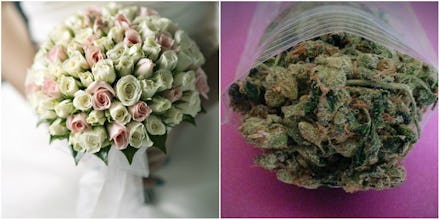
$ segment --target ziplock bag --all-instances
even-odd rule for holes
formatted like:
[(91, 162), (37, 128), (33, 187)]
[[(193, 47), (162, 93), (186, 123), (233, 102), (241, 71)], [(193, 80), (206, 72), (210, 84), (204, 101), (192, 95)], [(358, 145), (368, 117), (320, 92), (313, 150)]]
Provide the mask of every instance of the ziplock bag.
[[(242, 79), (248, 74), (249, 70), (270, 58), (304, 41), (327, 34), (342, 32), (350, 33), (359, 36), (423, 61), (438, 69), (437, 57), (426, 36), (425, 31), (419, 23), (409, 3), (390, 2), (386, 3), (375, 2), (357, 3), (325, 3), (321, 2), (311, 3), (273, 2), (263, 3), (258, 4), (251, 22), (245, 46), (236, 70), (235, 76), (232, 82)], [(222, 103), (226, 106), (222, 119), (222, 124), (238, 120), (231, 120), (232, 112), (229, 108), (229, 98), (226, 91), (222, 95)], [(428, 119), (430, 110), (425, 116), (424, 120)]]
[[(395, 187), (405, 181), (406, 172), (401, 163), (420, 136), (422, 115), (435, 105), (437, 98), (437, 71), (428, 66), (436, 66), (435, 56), (417, 22), (407, 4), (381, 3), (264, 3), (259, 5), (254, 16), (246, 45), (235, 76), (235, 83), (227, 90), (231, 98), (230, 108), (244, 114), (243, 120), (230, 120), (231, 113), (225, 112), (225, 122), (239, 123), (239, 130), (248, 143), (263, 150), (254, 160), (256, 165), (275, 173), (278, 180), (306, 188), (315, 189), (321, 186), (343, 188), (347, 193), (363, 190), (381, 190)], [(262, 18), (267, 19), (271, 22), (264, 22)], [(400, 17), (408, 17), (408, 21)]]

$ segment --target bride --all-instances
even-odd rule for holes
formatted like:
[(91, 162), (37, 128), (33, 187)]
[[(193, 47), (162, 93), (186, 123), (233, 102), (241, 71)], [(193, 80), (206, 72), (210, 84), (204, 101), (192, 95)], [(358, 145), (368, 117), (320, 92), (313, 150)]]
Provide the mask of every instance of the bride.
[[(216, 3), (204, 3), (140, 2), (131, 4), (140, 4), (156, 9), (163, 16), (172, 19), (198, 43), (207, 60), (204, 68), (209, 76), (211, 91), (209, 102), (205, 103), (208, 113), (197, 117), (197, 127), (182, 124), (173, 130), (169, 139), (169, 157), (163, 166), (163, 155), (154, 151), (148, 152), (149, 166), (143, 172), (151, 175), (142, 182), (141, 176), (104, 166), (93, 156), (87, 157), (76, 166), (66, 149), (66, 142), (56, 142), (48, 144), (49, 137), (46, 126), (35, 127), (37, 118), (24, 99), (24, 81), (26, 70), (32, 63), (34, 52), (34, 46), (45, 40), (50, 30), (64, 18), (91, 5), (86, 2), (24, 2), (19, 4), (15, 3), (2, 3), (2, 10), (2, 30), (2, 77), (8, 84), (2, 83), (2, 193), (2, 203), (3, 217), (218, 217), (218, 83), (218, 72), (217, 7)], [(106, 4), (95, 1), (93, 5)]]

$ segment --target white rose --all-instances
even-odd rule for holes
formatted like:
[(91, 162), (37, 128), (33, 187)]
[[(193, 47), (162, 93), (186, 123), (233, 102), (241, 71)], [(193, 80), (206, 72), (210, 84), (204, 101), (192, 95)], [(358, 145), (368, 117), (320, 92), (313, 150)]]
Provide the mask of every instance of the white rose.
[(111, 84), (115, 81), (116, 77), (116, 74), (114, 68), (113, 63), (111, 59), (100, 59), (92, 68), (92, 72), (95, 80), (98, 81), (104, 81), (110, 84)]
[(131, 121), (131, 116), (128, 110), (127, 109), (121, 102), (116, 101), (114, 102), (113, 102), (109, 110), (111, 118), (116, 121), (124, 125)]
[(142, 123), (134, 121), (133, 121), (126, 125), (129, 131), (129, 144), (132, 146), (136, 148), (141, 148), (139, 147), (145, 146), (149, 147), (153, 145), (153, 143), (149, 137), (146, 131), (145, 127)]
[(112, 39), (103, 37), (99, 39), (98, 39), (93, 42), (94, 45), (101, 49), (101, 51), (107, 51), (113, 48), (114, 47), (114, 43)]
[(84, 53), (81, 43), (75, 41), (71, 41), (68, 45), (67, 43), (67, 49), (66, 47), (67, 55), (70, 57), (74, 56), (77, 52), (81, 53), (82, 56), (83, 51)]
[(121, 43), (116, 44), (112, 49), (107, 51), (105, 55), (115, 63), (118, 63), (121, 57), (125, 55), (127, 50), (128, 50), (127, 46), (121, 42)]
[(174, 70), (177, 64), (178, 58), (175, 51), (171, 50), (166, 50), (168, 51), (163, 52), (158, 61), (157, 62), (160, 69), (167, 69), (171, 71)]
[(187, 54), (183, 51), (179, 51), (177, 55), (178, 55), (178, 61), (176, 67), (176, 71), (184, 71), (190, 68), (193, 63), (193, 59)]
[(195, 90), (196, 75), (194, 71), (190, 71), (177, 73), (174, 77), (173, 86), (176, 87), (181, 87), (182, 91), (193, 90)]
[(141, 46), (139, 45), (141, 44), (135, 44), (131, 46), (126, 52), (129, 57), (131, 57), (132, 61), (135, 63), (137, 63), (139, 59), (140, 59), (145, 56)]
[(164, 120), (165, 123), (170, 126), (174, 126), (180, 124), (183, 118), (183, 113), (179, 110), (174, 107), (172, 107), (163, 114), (165, 115), (163, 115), (165, 119)]
[(159, 69), (161, 70), (156, 71), (152, 79), (158, 87), (157, 91), (161, 92), (162, 91), (169, 89), (171, 89), (173, 85), (173, 80), (174, 82), (173, 76), (169, 70), (163, 69)]
[(116, 95), (122, 104), (126, 106), (130, 106), (136, 103), (140, 98), (142, 94), (142, 92), (139, 80), (138, 80), (132, 75), (128, 75), (121, 78), (120, 78), (116, 84)]
[(64, 61), (63, 66), (63, 68), (66, 72), (75, 77), (78, 77), (78, 75), (83, 69), (87, 69), (90, 67), (89, 66), (86, 60), (82, 54), (78, 51), (76, 51), (72, 53), (72, 54), (68, 59)]
[(189, 91), (185, 92), (180, 101), (183, 101), (176, 104), (175, 107), (180, 110), (183, 114), (192, 115), (190, 116), (194, 117), (198, 114), (197, 113), (201, 111), (201, 102), (200, 97), (198, 92), (192, 91)]
[(86, 119), (86, 122), (92, 125), (104, 125), (104, 124), (106, 120), (105, 116), (104, 111), (96, 110), (92, 110), (89, 114)]
[(73, 97), (76, 92), (79, 88), (78, 87), (78, 83), (73, 77), (65, 76), (61, 76), (58, 80), (58, 88), (61, 93), (67, 96)]
[(161, 51), (161, 46), (155, 41), (155, 37), (153, 36), (145, 38), (145, 40), (143, 44), (142, 49), (144, 52), (145, 56), (154, 61), (155, 61), (158, 59), (160, 51)]
[(167, 130), (165, 125), (161, 120), (160, 118), (154, 115), (150, 115), (146, 120), (145, 122), (145, 126), (149, 134), (154, 135), (163, 135), (165, 134)]
[(135, 19), (135, 22), (139, 23), (139, 34), (143, 37), (141, 38), (146, 39), (150, 37), (155, 37), (158, 32), (159, 34), (159, 31), (154, 25), (151, 21), (151, 18), (147, 17), (138, 17), (137, 22)]
[(48, 72), (46, 73), (50, 74), (48, 75), (56, 78), (58, 78), (66, 73), (61, 66), (55, 63), (52, 63), (48, 65)]
[(71, 28), (75, 33), (79, 30), (83, 28), (84, 24), (83, 16), (79, 15), (74, 15), (67, 18), (64, 23), (66, 26)]
[(78, 74), (79, 80), (80, 78), (81, 83), (84, 87), (88, 87), (90, 84), (94, 82), (94, 78), (92, 73), (88, 71), (86, 72), (82, 72)]
[(88, 93), (82, 90), (78, 90), (74, 95), (73, 104), (75, 108), (82, 111), (86, 111), (90, 109), (92, 106), (92, 96)]
[(84, 28), (80, 29), (76, 32), (74, 40), (79, 43), (83, 43), (86, 42), (89, 37), (93, 35), (93, 29), (89, 27), (90, 28)]
[(145, 101), (146, 101), (152, 97), (153, 97), (159, 87), (153, 80), (140, 80), (140, 83), (142, 92), (141, 99)]
[(94, 153), (99, 152), (101, 148), (107, 146), (105, 145), (109, 143), (108, 140), (108, 136), (106, 130), (103, 126), (98, 126), (91, 129), (87, 130), (82, 133), (80, 137), (80, 144), (85, 151), (89, 153)]
[(170, 19), (162, 17), (158, 17), (154, 19), (152, 19), (153, 26), (154, 25), (158, 30), (163, 31), (167, 31), (171, 33), (174, 33), (176, 30), (177, 29), (173, 22)]
[(73, 104), (71, 100), (67, 99), (65, 99), (56, 105), (54, 109), (58, 117), (65, 118), (73, 113), (75, 109)]
[(151, 102), (148, 106), (154, 111), (152, 112), (160, 113), (164, 112), (169, 109), (171, 108), (171, 101), (165, 98), (161, 97), (153, 97), (152, 101)]
[(119, 75), (120, 76), (131, 75), (134, 69), (134, 63), (132, 58), (128, 56), (122, 56), (119, 60), (118, 64), (115, 67)]
[(49, 35), (49, 37), (55, 44), (60, 45), (66, 45), (72, 38), (72, 34), (68, 27), (61, 25), (59, 26), (57, 26)]
[(55, 113), (54, 108), (56, 104), (56, 101), (53, 99), (45, 98), (47, 99), (41, 99), (38, 104), (37, 111), (37, 112), (41, 119), (53, 119), (57, 118), (57, 114)]
[(71, 145), (75, 151), (80, 152), (84, 151), (84, 149), (81, 144), (80, 138), (82, 137), (82, 133), (77, 133), (71, 132), (69, 136), (69, 145)]
[(60, 118), (57, 118), (56, 120), (52, 122), (52, 123), (49, 127), (49, 134), (53, 136), (59, 136), (67, 134), (69, 130), (68, 130), (66, 126), (66, 122)]

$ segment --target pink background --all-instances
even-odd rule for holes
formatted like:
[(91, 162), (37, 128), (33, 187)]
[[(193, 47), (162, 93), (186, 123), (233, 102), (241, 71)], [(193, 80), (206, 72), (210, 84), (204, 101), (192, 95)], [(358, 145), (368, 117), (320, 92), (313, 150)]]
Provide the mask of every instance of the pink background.
[[(247, 144), (234, 126), (230, 125), (223, 125), (221, 130), (222, 134), (221, 165), (221, 208), (222, 217), (438, 217), (438, 142), (437, 138), (438, 130), (438, 117), (437, 108), (430, 120), (425, 126), (421, 138), (403, 162), (407, 170), (407, 181), (396, 188), (384, 191), (372, 191), (349, 194), (339, 189), (322, 188), (315, 190), (309, 190), (282, 183), (277, 180), (274, 174), (253, 165), (253, 158), (258, 154), (258, 150)], [(222, 2), (222, 19), (221, 30), (222, 92), (231, 83), (242, 52), (248, 29), (253, 13), (256, 7), (256, 3), (242, 3)], [(430, 3), (411, 3), (433, 46), (438, 55), (438, 31), (437, 2)]]

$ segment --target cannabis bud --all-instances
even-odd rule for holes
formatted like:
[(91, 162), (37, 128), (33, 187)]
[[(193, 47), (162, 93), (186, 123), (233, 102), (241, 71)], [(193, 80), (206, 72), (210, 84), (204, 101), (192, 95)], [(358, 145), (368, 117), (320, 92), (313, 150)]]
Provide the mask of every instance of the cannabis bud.
[(230, 107), (242, 115), (242, 122), (239, 130), (248, 142), (262, 149), (262, 154), (255, 158), (255, 163), (259, 166), (276, 173), (278, 179), (286, 183), (313, 189), (321, 186), (334, 187), (341, 187), (348, 192), (373, 189), (380, 190), (397, 186), (405, 180), (405, 169), (400, 163), (419, 138), (422, 115), (429, 107), (436, 105), (438, 84), (435, 70), (423, 62), (360, 37), (345, 33), (333, 33), (303, 42), (258, 65), (250, 71), (247, 77), (234, 83), (229, 89)]

